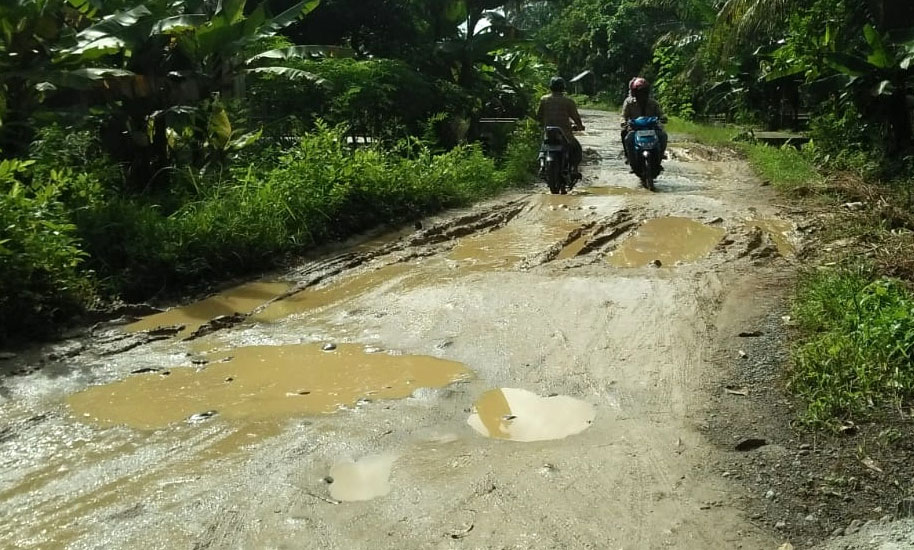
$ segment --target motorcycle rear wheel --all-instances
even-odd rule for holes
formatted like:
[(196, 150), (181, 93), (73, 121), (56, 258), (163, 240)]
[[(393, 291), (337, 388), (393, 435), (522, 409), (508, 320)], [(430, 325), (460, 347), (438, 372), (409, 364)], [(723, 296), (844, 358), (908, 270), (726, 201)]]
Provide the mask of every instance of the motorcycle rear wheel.
[(564, 187), (562, 184), (562, 180), (561, 167), (560, 163), (554, 161), (550, 162), (547, 161), (545, 169), (546, 181), (551, 193), (554, 194), (562, 194)]

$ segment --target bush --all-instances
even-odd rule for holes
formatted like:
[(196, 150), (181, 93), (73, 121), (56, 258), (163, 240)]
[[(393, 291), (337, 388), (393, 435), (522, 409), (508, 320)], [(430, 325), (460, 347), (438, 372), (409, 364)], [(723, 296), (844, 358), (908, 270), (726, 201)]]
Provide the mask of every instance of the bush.
[(79, 268), (85, 257), (75, 236), (75, 226), (68, 221), (64, 205), (58, 198), (58, 188), (53, 185), (34, 186), (28, 191), (19, 180), (26, 174), (31, 163), (7, 159), (0, 163), (0, 342), (12, 336), (42, 334), (47, 332), (50, 323), (59, 321), (78, 311), (90, 292), (89, 279)]
[(435, 154), (423, 143), (415, 139), (405, 140), (393, 152), (377, 148), (350, 149), (341, 130), (321, 126), (301, 139), (299, 146), (285, 152), (267, 164), (257, 162), (232, 170), (222, 182), (201, 182), (198, 198), (169, 213), (138, 200), (117, 199), (76, 213), (80, 233), (91, 256), (90, 265), (97, 270), (104, 285), (132, 300), (145, 298), (163, 287), (260, 269), (276, 262), (285, 254), (336, 239), (379, 225), (408, 221), (437, 210), (465, 204), (500, 191), (529, 172), (520, 156), (529, 154), (528, 163), (536, 160), (528, 145), (518, 145), (508, 154), (505, 170), (498, 170), (493, 160), (484, 156), (478, 146), (461, 146), (442, 154)]
[(836, 427), (847, 420), (866, 417), (888, 405), (898, 406), (914, 397), (914, 296), (900, 281), (883, 278), (873, 278), (867, 271), (843, 271), (818, 273), (807, 278), (800, 286), (795, 311), (796, 318), (805, 335), (795, 351), (795, 365), (790, 384), (792, 389), (807, 401), (804, 419), (812, 425)]

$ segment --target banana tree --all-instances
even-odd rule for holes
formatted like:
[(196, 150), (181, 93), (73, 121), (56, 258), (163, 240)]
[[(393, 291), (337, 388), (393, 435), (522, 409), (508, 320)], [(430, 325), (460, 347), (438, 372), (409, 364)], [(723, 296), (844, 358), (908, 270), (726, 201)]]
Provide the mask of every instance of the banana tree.
[[(206, 132), (213, 118), (226, 116), (224, 111), (212, 111), (209, 106), (221, 103), (210, 101), (215, 97), (229, 97), (242, 95), (244, 74), (267, 72), (294, 79), (320, 80), (313, 75), (298, 69), (270, 65), (271, 61), (298, 56), (329, 55), (336, 52), (331, 47), (299, 46), (250, 55), (255, 46), (315, 9), (320, 0), (300, 1), (277, 13), (271, 12), (266, 1), (249, 7), (245, 0), (193, 0), (181, 2), (156, 0), (99, 18), (56, 51), (55, 63), (61, 70), (48, 75), (47, 88), (80, 88), (110, 109), (110, 117), (102, 137), (111, 151), (131, 164), (133, 180), (143, 186), (169, 162), (174, 135), (186, 135), (189, 131), (196, 136), (195, 162), (208, 158)], [(188, 130), (191, 121), (197, 125)]]
[(914, 32), (901, 33), (893, 36), (884, 35), (869, 23), (863, 29), (868, 51), (862, 53), (832, 52), (825, 56), (825, 64), (845, 78), (846, 97), (853, 100), (861, 111), (885, 122), (890, 129), (894, 142), (894, 152), (906, 151), (912, 144), (912, 117), (907, 103), (914, 79)]

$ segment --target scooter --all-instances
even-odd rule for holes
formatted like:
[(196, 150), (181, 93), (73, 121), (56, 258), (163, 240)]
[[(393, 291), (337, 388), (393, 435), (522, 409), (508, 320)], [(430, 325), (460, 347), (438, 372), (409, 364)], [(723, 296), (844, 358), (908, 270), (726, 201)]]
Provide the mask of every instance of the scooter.
[(654, 183), (662, 170), (662, 154), (660, 148), (659, 134), (661, 130), (659, 117), (640, 117), (629, 121), (630, 131), (634, 133), (629, 161), (632, 169), (641, 181), (642, 186), (651, 191), (656, 191)]

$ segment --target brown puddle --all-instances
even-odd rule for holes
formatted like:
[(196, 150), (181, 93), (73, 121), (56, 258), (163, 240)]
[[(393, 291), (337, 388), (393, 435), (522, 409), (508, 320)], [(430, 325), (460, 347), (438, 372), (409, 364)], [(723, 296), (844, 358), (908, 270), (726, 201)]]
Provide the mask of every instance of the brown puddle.
[(529, 442), (561, 439), (584, 431), (592, 424), (595, 414), (593, 406), (585, 402), (566, 396), (543, 397), (523, 389), (503, 388), (487, 391), (475, 402), (475, 412), (468, 418), (468, 424), (475, 430), (486, 437), (516, 441)]
[(225, 292), (188, 305), (174, 308), (167, 311), (146, 317), (125, 327), (127, 332), (136, 332), (166, 326), (185, 325), (184, 334), (189, 334), (207, 322), (219, 316), (240, 313), (248, 314), (261, 305), (281, 295), (290, 289), (290, 284), (283, 282), (253, 282), (236, 287)]
[(460, 262), (462, 267), (495, 269), (511, 267), (528, 256), (544, 249), (566, 237), (579, 226), (571, 220), (556, 219), (542, 225), (537, 224), (531, 227), (514, 226), (510, 225), (481, 236), (461, 239), (448, 258)]
[(778, 250), (782, 256), (794, 255), (796, 251), (796, 247), (791, 241), (789, 235), (794, 229), (791, 223), (783, 220), (773, 219), (756, 219), (747, 221), (747, 226), (757, 228), (769, 234), (776, 245)]
[(275, 301), (251, 318), (256, 321), (273, 322), (295, 314), (317, 309), (355, 298), (407, 272), (410, 266), (404, 262), (386, 266), (376, 270), (365, 272), (337, 281), (325, 286), (305, 289), (281, 300)]
[(167, 376), (158, 373), (138, 374), (114, 383), (93, 387), (69, 397), (68, 403), (75, 414), (103, 426), (126, 425), (139, 429), (157, 429), (208, 411), (215, 411), (223, 418), (254, 421), (295, 415), (332, 413), (341, 407), (354, 405), (360, 398), (391, 399), (407, 397), (420, 387), (442, 387), (470, 376), (470, 371), (460, 363), (424, 356), (398, 356), (385, 353), (365, 353), (359, 345), (341, 345), (334, 351), (324, 352), (319, 345), (241, 347), (231, 351), (231, 358), (223, 362), (213, 363), (203, 369), (173, 368)]
[(664, 267), (672, 266), (679, 262), (688, 262), (697, 260), (710, 253), (726, 233), (724, 229), (711, 227), (688, 218), (667, 217), (652, 219), (646, 222), (610, 256), (609, 261), (614, 267), (643, 267), (658, 259)]
[(556, 258), (558, 260), (564, 260), (573, 258), (579, 255), (586, 245), (590, 236), (585, 234), (573, 240), (572, 242), (565, 246)]
[(330, 477), (332, 481), (329, 488), (331, 497), (340, 501), (365, 501), (387, 495), (390, 491), (390, 484), (389, 479), (392, 467), (397, 457), (389, 455), (372, 455), (361, 458), (357, 461), (345, 461), (335, 464), (330, 471)]

